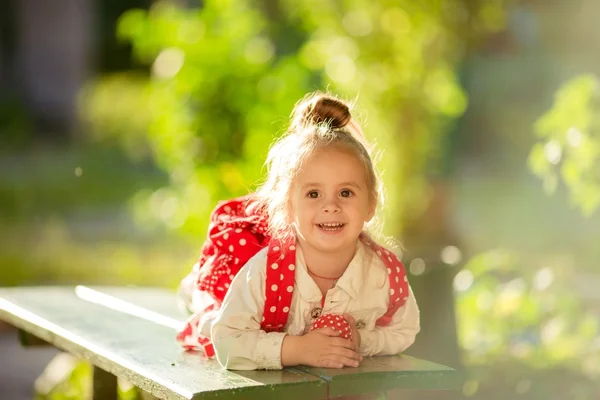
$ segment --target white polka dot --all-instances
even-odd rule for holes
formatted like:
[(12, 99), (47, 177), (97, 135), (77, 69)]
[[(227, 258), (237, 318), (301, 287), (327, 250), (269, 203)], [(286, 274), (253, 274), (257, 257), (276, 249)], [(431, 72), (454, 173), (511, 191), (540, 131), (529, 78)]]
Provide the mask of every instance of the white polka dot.
[(228, 240), (229, 236), (228, 232), (227, 234), (226, 232), (223, 237), (225, 240)]
[(224, 209), (227, 213), (230, 213), (232, 210), (230, 206), (225, 206)]
[(394, 295), (395, 291), (393, 288), (391, 289), (390, 290), (390, 295)]
[(392, 272), (393, 271), (389, 268), (387, 268), (388, 274), (391, 274)]
[(232, 252), (234, 251), (234, 246), (232, 245), (229, 246), (229, 251)]
[(228, 276), (230, 277), (229, 278), (232, 280), (233, 280), (235, 276), (232, 274)]
[(289, 306), (288, 308), (287, 306), (283, 308), (283, 312), (285, 312), (285, 313), (289, 312)]
[(239, 264), (239, 258), (235, 258), (234, 262), (236, 265)]
[(404, 276), (404, 281), (407, 282), (408, 282), (407, 276)]
[(399, 280), (399, 277), (397, 276), (396, 275), (395, 280), (398, 284)]
[(289, 266), (289, 270), (292, 271), (296, 270), (295, 269), (295, 265), (294, 264), (290, 264)]
[(241, 233), (242, 231), (242, 229), (240, 228), (238, 228), (236, 229), (235, 230), (236, 233)]
[(217, 245), (219, 246), (223, 246), (223, 243), (221, 241), (217, 241)]
[(287, 289), (287, 291), (291, 293), (292, 291), (293, 293), (293, 286), (288, 286)]
[(243, 239), (240, 239), (239, 243), (242, 247), (243, 246), (246, 244), (246, 239), (242, 238)]
[(229, 288), (230, 284), (228, 283), (226, 283), (224, 284), (225, 288)]
[(274, 246), (273, 249), (273, 251), (279, 251), (280, 247), (279, 249), (279, 246)]
[(392, 262), (392, 261), (391, 257), (388, 257), (388, 261), (391, 262)]
[(409, 297), (404, 297), (403, 301), (404, 300), (405, 302), (408, 298)]
[(271, 268), (275, 270), (278, 269), (279, 265), (277, 263), (273, 263), (271, 266)]
[(291, 247), (290, 245), (290, 250), (293, 251), (297, 248), (293, 245)]
[(276, 311), (276, 307), (274, 306), (273, 305), (270, 309), (271, 312), (275, 312)]
[(284, 279), (284, 275), (282, 274), (280, 274), (280, 280), (283, 280)]
[(398, 267), (396, 267), (396, 272), (399, 273), (400, 273), (400, 268)]
[(403, 289), (401, 287), (399, 290), (399, 293), (403, 293)]
[(273, 291), (277, 291), (278, 287), (275, 283), (274, 285), (271, 286), (271, 290)]

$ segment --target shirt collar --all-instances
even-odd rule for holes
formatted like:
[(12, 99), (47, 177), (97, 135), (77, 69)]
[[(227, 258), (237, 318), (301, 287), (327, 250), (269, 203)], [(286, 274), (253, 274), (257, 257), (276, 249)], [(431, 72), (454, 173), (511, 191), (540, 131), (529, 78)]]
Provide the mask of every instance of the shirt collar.
[(364, 245), (360, 240), (357, 245), (357, 249), (353, 258), (346, 269), (344, 273), (337, 282), (336, 286), (347, 292), (352, 298), (356, 299), (361, 288), (365, 280), (368, 267), (365, 262), (366, 261)]
[[(359, 240), (355, 254), (344, 273), (337, 282), (336, 286), (345, 291), (353, 298), (357, 298), (359, 292), (362, 285), (365, 280), (368, 267), (365, 262), (366, 257), (365, 245)], [(318, 287), (308, 272), (304, 258), (301, 250), (298, 245), (296, 249), (296, 281), (297, 287), (301, 295), (305, 300), (312, 301), (321, 301), (322, 295)]]

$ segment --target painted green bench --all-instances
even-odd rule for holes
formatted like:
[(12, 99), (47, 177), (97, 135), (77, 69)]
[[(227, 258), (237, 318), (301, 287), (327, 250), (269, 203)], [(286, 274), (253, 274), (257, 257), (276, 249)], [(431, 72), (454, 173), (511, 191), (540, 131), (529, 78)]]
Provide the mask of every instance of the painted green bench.
[(398, 389), (454, 390), (462, 384), (458, 371), (441, 365), (407, 356), (374, 357), (365, 359), (359, 368), (335, 370), (304, 367), (288, 368), (281, 371), (226, 371), (213, 360), (207, 360), (196, 354), (183, 352), (174, 341), (174, 330), (185, 318), (177, 305), (175, 294), (163, 289), (116, 287), (34, 287), (0, 288), (0, 319), (18, 328), (24, 345), (49, 344), (88, 361), (93, 367), (93, 400), (117, 399), (117, 377), (124, 379), (153, 396), (162, 399), (321, 399), (378, 393)]

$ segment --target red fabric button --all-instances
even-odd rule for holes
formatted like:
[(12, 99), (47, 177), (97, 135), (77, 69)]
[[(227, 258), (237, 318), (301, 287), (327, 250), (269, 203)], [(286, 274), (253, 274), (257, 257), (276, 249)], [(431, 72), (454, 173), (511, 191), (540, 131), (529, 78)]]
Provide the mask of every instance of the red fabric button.
[(352, 332), (350, 324), (340, 315), (334, 314), (324, 314), (318, 318), (314, 322), (311, 327), (311, 331), (316, 329), (327, 328), (331, 328), (341, 333), (340, 337), (350, 340), (352, 339)]

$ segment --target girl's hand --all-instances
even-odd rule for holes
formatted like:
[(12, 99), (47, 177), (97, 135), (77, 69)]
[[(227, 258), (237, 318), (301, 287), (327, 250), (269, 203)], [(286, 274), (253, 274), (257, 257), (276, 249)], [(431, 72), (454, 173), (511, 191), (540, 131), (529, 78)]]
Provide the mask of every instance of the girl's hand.
[[(360, 333), (356, 325), (356, 320), (349, 314), (344, 312), (343, 317), (346, 321), (347, 321), (351, 328), (352, 332), (352, 341), (354, 348), (357, 353), (359, 352), (361, 342), (361, 338)], [(362, 356), (361, 359), (362, 361)]]
[(281, 360), (284, 366), (301, 364), (316, 367), (330, 368), (357, 367), (362, 358), (354, 349), (354, 344), (349, 340), (338, 337), (340, 333), (330, 328), (322, 328), (310, 332), (302, 336), (286, 336), (283, 343)]

